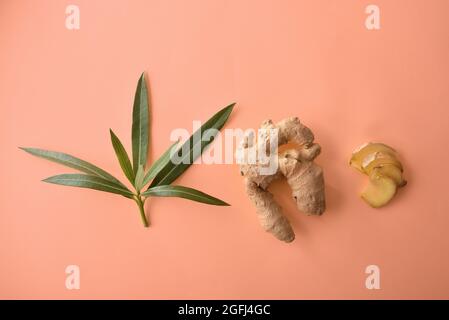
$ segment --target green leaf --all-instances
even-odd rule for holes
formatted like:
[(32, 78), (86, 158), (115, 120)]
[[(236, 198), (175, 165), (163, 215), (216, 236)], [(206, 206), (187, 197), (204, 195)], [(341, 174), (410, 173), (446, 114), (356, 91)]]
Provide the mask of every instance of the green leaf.
[(144, 74), (142, 73), (138, 83), (135, 95), (133, 110), (132, 137), (133, 170), (136, 175), (139, 165), (145, 166), (147, 158), (148, 144), (148, 128), (149, 122), (148, 115), (149, 111), (148, 104), (148, 96)]
[(142, 186), (144, 186), (148, 184), (159, 172), (162, 168), (166, 166), (170, 159), (171, 152), (175, 149), (179, 142), (180, 141), (178, 141), (173, 144), (152, 164), (147, 173), (145, 176)]
[(143, 184), (142, 184), (144, 179), (145, 173), (144, 169), (142, 165), (139, 165), (138, 170), (136, 174), (134, 185), (136, 189), (140, 191), (143, 186)]
[(110, 128), (110, 132), (111, 140), (112, 144), (118, 160), (123, 171), (125, 175), (132, 184), (134, 184), (135, 177), (131, 163), (129, 159), (129, 157), (123, 145), (120, 140)]
[(128, 198), (132, 198), (133, 194), (128, 190), (117, 185), (105, 179), (96, 176), (92, 176), (83, 174), (62, 174), (60, 175), (53, 176), (43, 180), (45, 182), (61, 185), (92, 189), (112, 193), (119, 194)]
[[(168, 185), (174, 181), (198, 158), (208, 145), (212, 142), (215, 135), (211, 136), (207, 141), (203, 141), (201, 138), (204, 132), (209, 129), (213, 129), (220, 130), (226, 122), (235, 104), (234, 103), (224, 108), (217, 113), (199, 128), (181, 148), (179, 152), (183, 151), (182, 157), (178, 163), (174, 163), (173, 161), (169, 161), (159, 172), (151, 183), (150, 188), (153, 187), (163, 185)], [(188, 152), (184, 151), (188, 150)]]
[(164, 186), (159, 186), (153, 187), (142, 193), (143, 196), (170, 197), (178, 197), (188, 199), (194, 201), (203, 203), (211, 205), (226, 206), (230, 206), (226, 202), (194, 189), (182, 186), (162, 185)]
[(23, 147), (19, 148), (35, 156), (43, 158), (50, 161), (58, 163), (77, 170), (91, 175), (99, 177), (114, 183), (122, 187), (126, 188), (120, 181), (107, 172), (90, 163), (68, 154), (52, 151), (34, 148), (21, 148)]

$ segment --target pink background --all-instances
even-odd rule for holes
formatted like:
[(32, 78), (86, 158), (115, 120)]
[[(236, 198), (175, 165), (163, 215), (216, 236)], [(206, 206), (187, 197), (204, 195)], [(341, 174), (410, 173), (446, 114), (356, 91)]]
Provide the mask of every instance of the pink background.
[[(41, 1), (1, 0), (0, 5), (0, 298), (292, 298), (449, 298), (449, 204), (447, 191), (449, 74), (449, 0), (360, 1), (352, 0), (228, 1), (222, 0), (156, 1)], [(181, 199), (158, 198), (148, 203), (152, 228), (143, 229), (135, 204), (125, 198), (88, 190), (63, 187), (39, 182), (47, 176), (72, 171), (21, 152), (17, 146), (32, 146), (67, 152), (95, 163), (122, 178), (109, 138), (108, 128), (112, 127), (130, 149), (131, 108), (136, 82), (141, 72), (146, 70), (152, 92), (151, 160), (161, 154), (169, 144), (169, 134), (173, 128), (192, 128), (192, 120), (205, 120), (220, 108), (234, 101), (239, 102), (226, 128), (255, 128), (263, 120), (297, 116), (314, 131), (324, 151), (317, 161), (325, 170), (328, 209), (322, 217), (308, 217), (296, 210), (285, 182), (275, 183), (273, 190), (295, 228), (296, 241), (287, 246), (260, 229), (253, 206), (246, 197), (237, 165), (195, 165), (177, 182), (206, 191), (233, 204), (229, 207), (212, 207)], [(367, 179), (346, 165), (352, 149), (369, 140), (383, 141), (397, 148), (404, 159), (405, 175), (409, 183), (388, 206), (380, 210), (370, 209), (357, 195)], [(375, 4), (381, 8), (381, 31), (369, 31), (364, 26), (366, 5)], [(81, 7), (81, 28), (77, 32), (65, 29), (65, 7), (71, 3)], [(65, 289), (65, 266), (72, 264), (81, 266), (81, 290)], [(381, 269), (381, 290), (366, 290), (364, 269), (373, 263)]]

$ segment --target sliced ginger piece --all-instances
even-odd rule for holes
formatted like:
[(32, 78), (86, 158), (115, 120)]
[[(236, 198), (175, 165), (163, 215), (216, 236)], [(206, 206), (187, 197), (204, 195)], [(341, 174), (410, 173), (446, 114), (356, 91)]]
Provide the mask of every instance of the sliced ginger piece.
[(365, 157), (362, 162), (362, 169), (364, 173), (370, 175), (374, 168), (387, 165), (391, 165), (395, 166), (400, 170), (402, 175), (403, 168), (401, 163), (394, 154), (379, 151), (370, 154)]
[(376, 208), (381, 207), (388, 203), (394, 196), (398, 188), (404, 186), (406, 183), (402, 176), (403, 172), (403, 167), (398, 158), (398, 154), (393, 148), (381, 143), (367, 143), (358, 148), (352, 155), (350, 162), (351, 166), (361, 172), (369, 176), (369, 183), (360, 196), (370, 205)]
[(349, 164), (360, 172), (365, 173), (363, 169), (363, 165), (365, 158), (370, 157), (379, 152), (383, 154), (389, 154), (395, 157), (397, 153), (394, 149), (382, 143), (375, 143), (369, 142), (371, 143), (366, 143), (355, 150), (352, 154)]
[(385, 175), (379, 173), (377, 169), (375, 169), (370, 176), (369, 183), (365, 189), (361, 194), (362, 199), (363, 199), (371, 206), (375, 208), (381, 207), (387, 204), (394, 196), (396, 194), (397, 186), (396, 182), (391, 178)]
[(398, 187), (402, 187), (406, 185), (406, 181), (402, 176), (402, 170), (395, 165), (391, 164), (385, 164), (374, 168), (373, 171), (376, 171), (376, 174), (386, 176), (391, 178), (394, 180)]

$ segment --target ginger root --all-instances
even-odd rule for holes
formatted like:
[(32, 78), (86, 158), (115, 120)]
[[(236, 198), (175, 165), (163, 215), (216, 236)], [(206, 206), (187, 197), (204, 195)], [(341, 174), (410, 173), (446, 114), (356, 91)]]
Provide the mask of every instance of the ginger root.
[[(287, 218), (283, 216), (281, 208), (267, 189), (271, 182), (280, 178), (285, 177), (292, 191), (292, 196), (299, 210), (310, 215), (321, 215), (325, 209), (324, 180), (322, 169), (312, 161), (320, 154), (321, 147), (315, 143), (312, 131), (301, 123), (297, 117), (285, 119), (275, 124), (270, 120), (264, 121), (256, 143), (254, 136), (246, 135), (237, 151), (240, 162), (240, 174), (245, 177), (245, 185), (248, 196), (256, 208), (260, 223), (264, 229), (272, 234), (281, 241), (292, 242), (295, 238), (294, 232)], [(255, 146), (257, 151), (264, 150), (275, 164), (275, 169), (268, 173), (264, 171), (270, 165), (258, 158), (248, 162), (250, 152)], [(270, 145), (270, 135), (265, 132), (277, 132), (277, 145)], [(286, 144), (293, 144), (296, 146), (279, 153), (277, 147)]]
[(369, 176), (369, 183), (361, 194), (362, 199), (366, 201), (371, 206), (375, 208), (381, 207), (387, 204), (395, 196), (397, 189), (406, 185), (406, 180), (403, 179), (403, 167), (401, 163), (398, 159), (397, 151), (387, 145), (380, 143), (366, 143), (354, 151), (349, 163), (352, 167)]

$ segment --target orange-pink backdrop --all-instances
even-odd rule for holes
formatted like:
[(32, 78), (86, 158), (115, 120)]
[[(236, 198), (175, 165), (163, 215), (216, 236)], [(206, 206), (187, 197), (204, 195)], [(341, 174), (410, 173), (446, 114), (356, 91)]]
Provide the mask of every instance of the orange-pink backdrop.
[[(449, 298), (449, 205), (447, 192), (449, 73), (449, 2), (445, 0), (345, 1), (204, 0), (176, 1), (5, 1), (0, 2), (0, 144), (0, 298), (431, 298)], [(151, 159), (159, 155), (168, 146), (171, 129), (181, 127), (191, 130), (191, 120), (205, 120), (221, 107), (233, 101), (239, 102), (226, 127), (255, 128), (265, 117), (277, 120), (287, 116), (299, 116), (315, 133), (323, 151), (317, 162), (324, 167), (328, 208), (323, 217), (308, 217), (296, 211), (285, 183), (277, 183), (273, 189), (292, 222), (297, 235), (296, 242), (286, 245), (260, 229), (254, 209), (246, 197), (237, 165), (194, 166), (178, 182), (203, 190), (230, 202), (232, 207), (212, 207), (180, 199), (153, 199), (148, 207), (153, 225), (148, 230), (142, 227), (135, 204), (121, 197), (93, 191), (43, 184), (41, 178), (72, 170), (27, 155), (16, 147), (32, 146), (68, 152), (89, 160), (121, 176), (109, 139), (108, 128), (112, 127), (129, 148), (132, 100), (137, 79), (143, 70), (148, 74), (152, 95)], [(346, 165), (353, 148), (367, 140), (379, 140), (395, 146), (402, 155), (409, 184), (388, 207), (375, 211), (362, 202), (357, 194), (366, 179)], [(365, 27), (365, 7), (372, 2), (381, 8), (381, 30), (369, 32)], [(73, 3), (81, 9), (81, 30), (72, 31), (65, 29), (65, 7)], [(81, 290), (65, 289), (65, 266), (72, 264), (81, 266)], [(381, 290), (365, 289), (365, 266), (377, 264), (381, 271)]]

